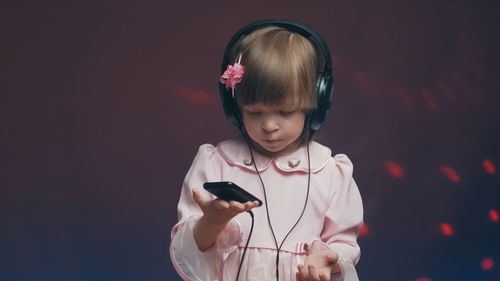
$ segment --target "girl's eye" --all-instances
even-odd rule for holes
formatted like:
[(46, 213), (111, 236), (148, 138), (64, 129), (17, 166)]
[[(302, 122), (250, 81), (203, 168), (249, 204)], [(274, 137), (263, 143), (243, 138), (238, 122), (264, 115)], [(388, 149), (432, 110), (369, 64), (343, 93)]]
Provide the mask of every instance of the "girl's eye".
[(247, 110), (247, 113), (250, 115), (256, 116), (260, 114), (262, 112), (258, 111), (251, 111)]
[(291, 115), (296, 111), (280, 111), (280, 113), (281, 115), (286, 117)]

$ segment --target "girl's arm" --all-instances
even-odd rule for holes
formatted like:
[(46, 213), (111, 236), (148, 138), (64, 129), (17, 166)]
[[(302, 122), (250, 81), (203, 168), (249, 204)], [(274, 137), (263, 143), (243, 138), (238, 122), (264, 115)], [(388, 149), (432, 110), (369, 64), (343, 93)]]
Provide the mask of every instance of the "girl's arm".
[(334, 156), (335, 167), (331, 185), (334, 191), (333, 195), (330, 200), (330, 205), (326, 211), (324, 225), (321, 237), (322, 242), (326, 244), (338, 257), (338, 264), (341, 270), (340, 275), (333, 280), (358, 280), (355, 267), (360, 257), (360, 249), (357, 240), (359, 230), (363, 224), (363, 205), (359, 190), (353, 178), (353, 165), (346, 155), (340, 154)]
[[(214, 197), (203, 190), (192, 191), (197, 188), (202, 187), (206, 181), (221, 181), (221, 168), (225, 162), (216, 151), (215, 147), (211, 145), (202, 145), (199, 150), (184, 180), (177, 209), (178, 213), (178, 221), (171, 230), (170, 256), (174, 267), (183, 280), (201, 281), (206, 280), (216, 280), (221, 278), (220, 265), (225, 262), (226, 258), (223, 254), (235, 247), (244, 238), (239, 224), (235, 219), (228, 221), (228, 219), (219, 223), (215, 223), (211, 220), (207, 220), (211, 216), (206, 216), (200, 206), (205, 206), (205, 201), (213, 201)], [(196, 202), (193, 195), (197, 192), (202, 194), (201, 199)], [(195, 227), (198, 222), (200, 222), (195, 235)], [(226, 225), (221, 233), (220, 225)], [(217, 238), (214, 243), (214, 237)], [(204, 252), (199, 250), (203, 248)]]
[(359, 259), (360, 255), (360, 250), (357, 240), (358, 231), (363, 223), (363, 209), (361, 197), (357, 186), (352, 177), (353, 173), (353, 166), (347, 156), (341, 154), (334, 156), (334, 163), (331, 186), (332, 194), (329, 200), (329, 205), (325, 214), (325, 219), (321, 236), (321, 241), (317, 240), (312, 243), (312, 248), (309, 252), (305, 264), (298, 267), (297, 280), (301, 281), (318, 280), (331, 280), (358, 281), (355, 265)]

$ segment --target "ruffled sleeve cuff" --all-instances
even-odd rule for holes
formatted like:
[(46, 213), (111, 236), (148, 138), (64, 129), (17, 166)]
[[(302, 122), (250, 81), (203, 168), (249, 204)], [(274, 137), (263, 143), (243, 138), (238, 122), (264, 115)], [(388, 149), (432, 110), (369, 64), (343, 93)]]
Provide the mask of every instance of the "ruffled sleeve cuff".
[(340, 273), (334, 274), (332, 275), (331, 280), (332, 281), (359, 281), (355, 267), (351, 260), (347, 259), (339, 258), (338, 261), (339, 266), (340, 264), (341, 271)]
[(185, 280), (194, 280), (198, 281), (209, 280), (216, 280), (220, 274), (222, 266), (229, 253), (237, 249), (238, 245), (242, 240), (242, 231), (239, 223), (235, 220), (230, 221), (226, 227), (221, 233), (213, 246), (203, 252), (199, 250), (193, 235), (193, 228), (200, 217), (192, 217), (186, 220), (182, 227), (181, 226), (173, 236), (170, 247), (170, 255), (175, 268), (179, 275)]
[(233, 219), (228, 223), (223, 231), (219, 235), (215, 243), (215, 247), (218, 252), (230, 252), (237, 248), (240, 243), (242, 242), (243, 238), (243, 232), (240, 224), (237, 220)]

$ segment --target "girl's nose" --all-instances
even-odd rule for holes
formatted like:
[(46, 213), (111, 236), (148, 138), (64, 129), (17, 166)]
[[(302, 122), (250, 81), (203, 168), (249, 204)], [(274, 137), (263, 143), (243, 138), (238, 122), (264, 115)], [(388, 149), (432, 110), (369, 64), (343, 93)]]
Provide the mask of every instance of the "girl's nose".
[(267, 132), (273, 132), (279, 129), (279, 123), (275, 120), (272, 118), (267, 118), (263, 121), (262, 126), (263, 130)]

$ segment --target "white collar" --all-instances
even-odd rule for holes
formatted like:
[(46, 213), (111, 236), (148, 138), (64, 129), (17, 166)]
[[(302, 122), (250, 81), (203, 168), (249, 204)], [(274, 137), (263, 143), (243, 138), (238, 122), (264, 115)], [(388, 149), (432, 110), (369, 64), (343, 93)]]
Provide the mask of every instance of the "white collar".
[[(269, 158), (258, 153), (254, 150), (253, 152), (255, 161), (259, 172), (266, 170), (272, 163), (280, 170), (287, 173), (294, 172), (303, 172), (307, 173), (309, 170), (307, 155), (307, 146), (303, 145), (299, 149), (292, 153), (287, 155), (279, 156), (275, 158)], [(217, 150), (227, 163), (237, 166), (247, 170), (255, 171), (254, 165), (251, 161), (251, 155), (247, 144), (240, 139), (232, 139), (221, 142), (217, 147)], [(328, 148), (316, 142), (312, 141), (309, 146), (311, 165), (311, 173), (316, 173), (325, 167), (331, 157), (331, 150)]]

